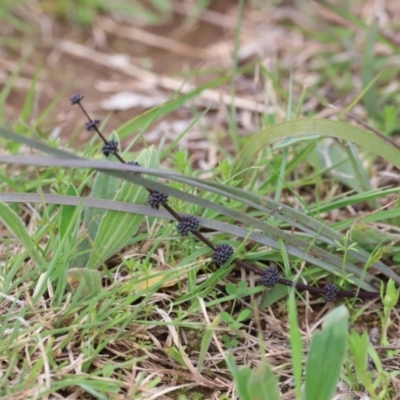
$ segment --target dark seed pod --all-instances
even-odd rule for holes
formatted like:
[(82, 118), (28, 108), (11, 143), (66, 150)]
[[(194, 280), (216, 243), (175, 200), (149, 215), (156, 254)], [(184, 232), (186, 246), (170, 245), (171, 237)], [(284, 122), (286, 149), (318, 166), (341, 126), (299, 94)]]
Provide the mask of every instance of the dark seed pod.
[[(141, 167), (141, 164), (135, 161), (131, 161), (127, 162), (127, 166), (128, 165), (134, 166)], [(138, 172), (131, 172), (136, 175), (140, 175), (140, 173)]]
[(189, 232), (192, 232), (197, 230), (199, 226), (199, 222), (197, 218), (193, 216), (183, 216), (181, 221), (178, 223), (177, 228), (178, 231), (181, 236), (187, 236)]
[(168, 195), (158, 192), (151, 192), (149, 195), (148, 202), (151, 208), (156, 209), (158, 210), (160, 205), (163, 205), (167, 203), (168, 201)]
[(261, 279), (261, 283), (265, 286), (269, 288), (271, 288), (275, 286), (279, 281), (280, 274), (279, 270), (275, 267), (273, 266), (269, 266), (264, 272)]
[(100, 119), (95, 119), (91, 121), (86, 123), (85, 126), (88, 131), (95, 131), (100, 122)]
[(116, 154), (118, 153), (118, 142), (112, 139), (103, 145), (102, 152), (103, 153), (105, 157), (107, 157), (111, 154), (115, 155)]
[(141, 164), (135, 161), (131, 161), (127, 162), (127, 165), (136, 166), (140, 167), (141, 165)]
[(333, 302), (336, 298), (337, 294), (339, 290), (337, 286), (332, 283), (327, 283), (324, 288), (325, 292), (323, 298), (326, 303), (329, 302)]
[(224, 244), (216, 246), (215, 251), (213, 258), (215, 263), (219, 266), (223, 265), (225, 262), (229, 260), (234, 253), (234, 249), (229, 245), (227, 244)]
[(77, 94), (72, 95), (70, 99), (71, 105), (74, 105), (79, 103), (83, 100), (84, 96), (80, 93), (75, 93)]

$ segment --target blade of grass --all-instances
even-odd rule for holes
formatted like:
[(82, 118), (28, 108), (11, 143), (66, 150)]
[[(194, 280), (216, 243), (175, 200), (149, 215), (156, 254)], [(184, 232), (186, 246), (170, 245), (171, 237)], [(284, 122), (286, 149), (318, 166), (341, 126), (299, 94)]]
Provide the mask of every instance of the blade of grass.
[(372, 132), (341, 122), (329, 120), (315, 119), (307, 119), (305, 120), (294, 120), (285, 122), (271, 126), (261, 131), (252, 137), (237, 157), (236, 172), (242, 171), (248, 168), (254, 159), (255, 154), (266, 146), (277, 140), (289, 137), (317, 134), (321, 136), (330, 136), (339, 138), (353, 142), (375, 153), (400, 168), (400, 152), (389, 139), (379, 136)]
[(301, 400), (302, 374), (302, 355), (303, 351), (302, 346), (302, 340), (299, 327), (298, 320), (297, 309), (295, 299), (295, 293), (293, 289), (290, 291), (288, 303), (289, 307), (289, 331), (291, 347), (292, 362), (296, 396), (297, 400)]
[(236, 96), (236, 84), (235, 80), (237, 75), (238, 63), (238, 56), (240, 44), (241, 32), (243, 18), (244, 0), (239, 0), (238, 11), (238, 19), (237, 26), (235, 32), (234, 51), (233, 58), (232, 73), (232, 77), (230, 89), (231, 100), (230, 113), (230, 118), (228, 119), (228, 123), (230, 127), (231, 132), (231, 136), (235, 147), (236, 152), (238, 152), (240, 148), (240, 141), (238, 129), (238, 125), (236, 108), (234, 100)]
[[(377, 37), (378, 27), (378, 23), (376, 19), (374, 19), (371, 24), (368, 30), (366, 40), (361, 72), (362, 81), (364, 86), (365, 87), (374, 80), (375, 54), (375, 45)], [(369, 116), (377, 120), (381, 120), (382, 116), (380, 112), (377, 103), (377, 98), (375, 88), (373, 83), (364, 96), (364, 103), (367, 109)]]

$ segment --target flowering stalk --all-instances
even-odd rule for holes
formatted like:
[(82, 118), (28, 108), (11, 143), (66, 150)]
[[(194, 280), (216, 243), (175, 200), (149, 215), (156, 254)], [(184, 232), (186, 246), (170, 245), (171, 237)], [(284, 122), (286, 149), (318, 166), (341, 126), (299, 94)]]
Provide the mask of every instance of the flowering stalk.
[[(337, 298), (350, 297), (348, 298), (356, 297), (362, 299), (372, 299), (380, 297), (379, 293), (364, 291), (357, 291), (359, 292), (339, 290), (334, 284), (329, 283), (323, 288), (319, 288), (285, 279), (280, 277), (279, 270), (275, 267), (271, 267), (263, 269), (239, 259), (235, 258), (231, 261), (236, 265), (261, 276), (261, 283), (266, 287), (271, 288), (277, 284), (281, 284), (301, 290), (305, 290), (322, 296), (325, 302), (329, 302), (333, 301)], [(234, 254), (234, 250), (229, 244), (215, 245), (208, 239), (198, 231), (199, 226), (199, 222), (197, 218), (193, 216), (182, 216), (175, 211), (168, 203), (168, 195), (146, 188), (149, 193), (148, 201), (151, 208), (157, 209), (161, 206), (168, 211), (171, 216), (178, 222), (177, 227), (178, 233), (183, 237), (187, 236), (189, 232), (214, 251), (213, 259), (217, 266), (221, 266), (227, 262)], [(119, 143), (114, 140), (107, 140), (101, 132), (98, 127), (100, 120), (91, 118), (81, 103), (84, 97), (82, 94), (78, 93), (71, 97), (71, 105), (78, 105), (88, 121), (85, 125), (88, 131), (95, 131), (99, 136), (104, 144), (102, 151), (105, 156), (114, 155), (121, 163), (130, 165), (141, 166), (136, 162), (126, 162), (119, 153), (118, 147)]]

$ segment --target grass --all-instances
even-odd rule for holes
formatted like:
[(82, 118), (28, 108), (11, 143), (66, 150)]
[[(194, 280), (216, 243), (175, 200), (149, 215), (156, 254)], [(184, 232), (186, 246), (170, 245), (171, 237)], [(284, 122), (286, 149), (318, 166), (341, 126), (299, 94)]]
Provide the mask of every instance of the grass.
[[(35, 75), (17, 120), (9, 122), (3, 114), (0, 134), (5, 151), (0, 155), (0, 218), (2, 222), (0, 286), (0, 394), (2, 398), (193, 399), (275, 399), (329, 399), (346, 393), (354, 398), (364, 391), (373, 399), (393, 399), (397, 397), (398, 353), (396, 341), (399, 323), (397, 309), (400, 278), (396, 265), (398, 258), (398, 190), (392, 181), (382, 183), (385, 169), (398, 174), (400, 151), (390, 138), (398, 124), (397, 96), (386, 87), (395, 70), (388, 57), (375, 55), (374, 43), (387, 43), (376, 25), (366, 26), (356, 14), (339, 14), (359, 27), (356, 32), (348, 28), (309, 31), (301, 25), (295, 27), (330, 45), (308, 66), (318, 78), (308, 88), (278, 64), (270, 70), (260, 65), (264, 88), (277, 110), (260, 115), (258, 131), (244, 137), (233, 100), (218, 136), (210, 127), (206, 144), (216, 149), (217, 161), (209, 169), (196, 168), (195, 153), (182, 146), (189, 133), (217, 116), (209, 109), (195, 113), (194, 121), (173, 140), (162, 138), (157, 148), (145, 142), (146, 133), (157, 120), (175, 117), (174, 111), (193, 104), (207, 89), (231, 91), (232, 100), (239, 85), (229, 77), (250, 73), (238, 61), (239, 36), (236, 40), (234, 68), (183, 95), (175, 94), (170, 101), (124, 122), (105, 138), (122, 142), (121, 153), (126, 160), (139, 160), (141, 167), (121, 165), (115, 157), (102, 158), (100, 139), (91, 139), (73, 150), (41, 129), (41, 124), (51, 113), (56, 101), (37, 114), (36, 96), (39, 73)], [(198, 216), (201, 234), (215, 246), (228, 243), (235, 251), (234, 258), (243, 260), (241, 269), (231, 260), (218, 267), (213, 261), (214, 251), (194, 236), (180, 237), (175, 223), (165, 209), (150, 209), (145, 188), (169, 195), (168, 205), (180, 213)], [(318, 110), (309, 106), (320, 94), (327, 81), (334, 92), (346, 98), (339, 105), (338, 120), (316, 117)], [(271, 264), (280, 270), (280, 283), (267, 289), (259, 279)], [(5, 106), (19, 74), (17, 70), (0, 92), (1, 103)], [(365, 33), (366, 48), (346, 51), (348, 40)], [(340, 290), (334, 303), (324, 303), (325, 285), (333, 283)], [(344, 110), (354, 114), (376, 130), (344, 121)], [(100, 2), (87, 2), (95, 20)], [(243, 10), (242, 30), (246, 29), (247, 8)], [(296, 283), (294, 290), (284, 285), (285, 279)], [(352, 76), (359, 74), (361, 86), (354, 85)], [(359, 60), (357, 71), (351, 61)], [(22, 70), (29, 56), (20, 62)], [(63, 3), (53, 1), (52, 8)]]

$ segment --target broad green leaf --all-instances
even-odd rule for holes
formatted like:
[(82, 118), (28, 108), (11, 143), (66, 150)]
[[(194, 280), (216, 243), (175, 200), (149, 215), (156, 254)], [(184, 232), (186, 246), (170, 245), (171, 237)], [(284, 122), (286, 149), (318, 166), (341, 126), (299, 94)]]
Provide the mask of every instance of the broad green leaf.
[[(73, 260), (72, 265), (77, 268), (84, 266), (90, 257), (90, 253), (89, 251), (92, 247), (96, 237), (102, 217), (105, 215), (106, 211), (101, 209), (89, 207), (85, 209), (84, 222), (83, 221), (84, 237), (77, 250), (80, 254)], [(121, 180), (108, 174), (98, 171), (96, 175), (90, 197), (100, 199), (113, 199), (118, 189), (121, 184)], [(111, 138), (118, 141), (118, 138), (113, 137)], [(112, 158), (115, 156), (109, 156), (112, 161)]]
[(248, 391), (248, 385), (250, 377), (252, 373), (251, 369), (247, 366), (240, 368), (237, 367), (235, 360), (232, 354), (228, 354), (226, 360), (228, 366), (233, 376), (236, 386), (237, 391), (241, 400), (254, 400), (250, 395)]
[(263, 294), (260, 306), (259, 305), (260, 310), (263, 310), (269, 307), (288, 294), (289, 288), (286, 286), (281, 285), (277, 285)]
[[(137, 231), (143, 219), (143, 215), (135, 215), (128, 213), (122, 213), (117, 211), (109, 210), (103, 216), (100, 223), (96, 237), (93, 243), (93, 250), (85, 267), (93, 268), (124, 247)], [(128, 182), (123, 182), (120, 189), (117, 192), (114, 198), (115, 201), (139, 204), (147, 203), (148, 193), (146, 189)], [(159, 159), (153, 146), (148, 150), (144, 150), (139, 156), (137, 160), (142, 166), (147, 167), (157, 168)]]
[(329, 313), (324, 322), (322, 327), (322, 331), (315, 333), (312, 337), (306, 365), (305, 395), (305, 399), (320, 400), (331, 400), (336, 389), (340, 376), (341, 370), (347, 347), (349, 319), (349, 313), (345, 306), (340, 306)]
[(102, 289), (101, 275), (99, 271), (93, 269), (81, 268), (72, 268), (67, 271), (67, 281), (70, 286), (79, 298), (92, 297), (98, 295)]
[(249, 394), (251, 400), (278, 400), (282, 399), (279, 388), (277, 379), (274, 374), (270, 365), (264, 360), (261, 364), (257, 369), (252, 371), (248, 380), (247, 386), (247, 390)]
[(36, 246), (26, 228), (25, 224), (21, 220), (17, 214), (7, 205), (0, 201), (0, 219), (4, 224), (7, 228), (20, 242), (24, 246), (26, 250), (28, 250), (30, 255), (37, 265), (41, 265), (45, 263), (45, 261), (39, 251), (37, 251)]

